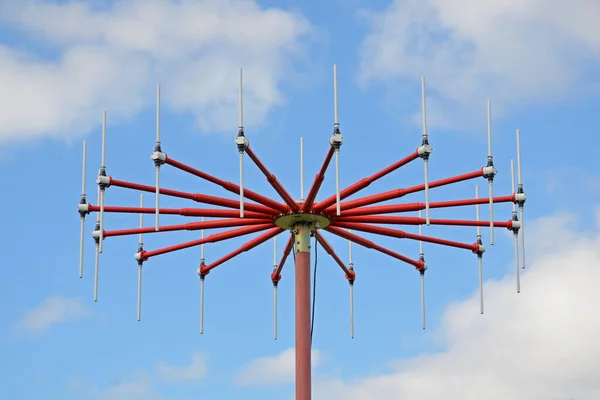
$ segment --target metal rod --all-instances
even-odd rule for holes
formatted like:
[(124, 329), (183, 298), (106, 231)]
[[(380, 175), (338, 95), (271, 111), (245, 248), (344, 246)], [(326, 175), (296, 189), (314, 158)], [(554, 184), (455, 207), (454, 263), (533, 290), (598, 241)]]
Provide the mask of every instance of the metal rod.
[[(201, 264), (204, 264), (205, 260), (205, 246), (204, 244), (205, 243), (201, 244)], [(201, 231), (201, 239), (204, 239), (205, 237), (205, 231), (203, 228)], [(200, 222), (204, 222), (206, 218), (202, 217)]]
[[(520, 134), (520, 130), (518, 129), (516, 130), (517, 150), (517, 160), (518, 182), (518, 191), (522, 193), (523, 189), (521, 163), (521, 157)], [(523, 204), (519, 204), (519, 216), (521, 225), (520, 229), (521, 233), (521, 244), (522, 264), (522, 268), (525, 269), (525, 240), (524, 227), (523, 208)]]
[[(80, 243), (79, 266), (79, 277), (82, 278), (83, 276), (84, 249), (84, 240), (85, 220), (85, 216), (83, 213), (80, 217)], [(82, 173), (82, 185), (81, 196), (82, 202), (87, 202), (86, 197), (86, 176), (87, 154), (87, 142), (85, 139), (83, 142)]]
[[(157, 232), (159, 228), (159, 210), (160, 202), (159, 204), (160, 188), (160, 163), (156, 163), (155, 170), (155, 228)], [(161, 89), (160, 84), (157, 84), (156, 109), (156, 145), (155, 147), (156, 151), (159, 151), (161, 145), (160, 136), (160, 115), (161, 93)]]
[[(421, 239), (419, 242), (419, 252), (422, 257), (424, 254), (423, 246), (423, 242)], [(419, 235), (423, 236), (422, 229), (422, 224), (419, 224)], [(421, 218), (421, 210), (418, 210), (418, 218)]]
[[(102, 188), (99, 193), (100, 219), (100, 233), (99, 248), (99, 252), (102, 253), (103, 249), (103, 232), (104, 224), (103, 226), (104, 208), (104, 191)], [(105, 157), (106, 153), (106, 109), (103, 113), (102, 124), (102, 140), (101, 171), (105, 171), (106, 167)]]
[(302, 136), (300, 139), (300, 200), (304, 202), (304, 141)]
[(86, 194), (86, 175), (87, 155), (87, 142), (85, 139), (83, 142), (83, 148), (82, 169), (82, 187), (81, 191), (82, 195), (82, 198), (85, 198)]
[[(142, 289), (142, 262), (138, 262), (138, 283), (137, 306), (137, 320), (140, 321), (141, 319), (141, 311)], [(138, 248), (143, 250), (143, 233), (139, 233), (139, 239)], [(139, 217), (139, 221), (140, 229), (143, 228), (143, 213), (140, 213)], [(143, 208), (144, 204), (143, 197), (143, 192), (140, 195), (140, 208)]]
[(273, 300), (274, 324), (273, 329), (274, 327), (274, 340), (277, 340), (278, 335), (277, 334), (277, 284), (273, 284)]
[(428, 175), (429, 171), (428, 164), (428, 159), (424, 159), (424, 171), (425, 181), (424, 186), (425, 186), (424, 190), (425, 194), (426, 220), (426, 225), (430, 226), (430, 211), (429, 190), (429, 186)]
[(480, 309), (480, 314), (484, 314), (483, 290), (483, 277), (482, 260), (482, 256), (478, 254), (478, 265), (479, 279)]
[(517, 293), (520, 293), (520, 280), (519, 261), (518, 234), (515, 233), (513, 237), (514, 247), (516, 259), (515, 260), (516, 281), (516, 285)]
[(243, 182), (244, 174), (243, 161), (243, 157), (244, 153), (240, 151), (239, 156), (239, 163), (240, 185), (240, 217), (243, 218), (244, 216), (244, 187)]
[(333, 69), (334, 78), (333, 76), (334, 84), (334, 127), (338, 127), (339, 126), (338, 113), (338, 94), (337, 73), (337, 66), (338, 65), (334, 64)]
[(421, 295), (422, 315), (422, 329), (424, 330), (426, 329), (426, 325), (425, 304), (425, 289), (424, 272), (423, 270), (420, 274), (421, 288)]
[(141, 309), (142, 289), (142, 265), (140, 262), (138, 265), (138, 284), (137, 305), (137, 321), (141, 321)]
[[(487, 122), (488, 144), (488, 163), (489, 165), (493, 163), (492, 148), (492, 139), (491, 116), (491, 101), (489, 98), (487, 101)], [(493, 204), (493, 175), (489, 180), (488, 178), (489, 194), (490, 222), (490, 245), (494, 245), (494, 237)]]
[(352, 282), (351, 281), (349, 286), (350, 292), (350, 335), (351, 339), (354, 339), (354, 303), (353, 298), (354, 298), (353, 294), (354, 288), (354, 283)]
[(521, 244), (522, 264), (522, 268), (525, 269), (525, 236), (524, 231), (524, 209), (523, 205), (519, 205), (520, 228), (521, 234)]
[(80, 217), (80, 237), (79, 268), (79, 278), (83, 278), (83, 272), (84, 250), (84, 239), (85, 221), (85, 217), (81, 216), (83, 217)]
[(422, 88), (422, 117), (423, 139), (427, 139), (428, 137), (426, 119), (426, 89), (425, 78), (426, 77), (422, 76), (421, 84)]
[[(511, 190), (513, 194), (516, 193), (515, 188), (515, 177), (514, 160), (512, 159), (510, 160), (511, 180)], [(513, 216), (516, 215), (517, 206), (516, 202), (512, 202), (512, 210)]]
[(204, 276), (200, 276), (200, 334), (204, 334), (204, 280), (205, 280)]
[(95, 261), (95, 265), (94, 286), (94, 302), (97, 302), (98, 298), (98, 288), (99, 268), (99, 244), (96, 244)]
[(238, 127), (243, 130), (243, 71), (241, 67), (239, 70), (239, 86), (238, 107)]
[(336, 149), (335, 153), (336, 175), (336, 215), (339, 216), (341, 212), (340, 203), (340, 183), (339, 162), (339, 149)]
[[(483, 275), (482, 266), (482, 255), (478, 253), (478, 258), (479, 280), (480, 302), (480, 313), (482, 314), (484, 313), (483, 290), (483, 280), (482, 273)], [(477, 224), (477, 243), (480, 243), (482, 238), (481, 233), (481, 227)], [(480, 222), (480, 209), (479, 204), (476, 204), (476, 220)], [(477, 184), (475, 187), (475, 198), (479, 200), (479, 187)]]

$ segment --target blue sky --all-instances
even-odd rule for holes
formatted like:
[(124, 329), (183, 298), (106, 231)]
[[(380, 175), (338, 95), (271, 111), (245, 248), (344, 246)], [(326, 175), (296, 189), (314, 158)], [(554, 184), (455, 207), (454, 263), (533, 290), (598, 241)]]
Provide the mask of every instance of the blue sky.
[[(476, 257), (467, 251), (427, 245), (427, 331), (420, 330), (419, 276), (411, 267), (355, 245), (355, 339), (349, 339), (348, 284), (330, 256), (319, 253), (314, 336), (315, 362), (314, 375), (315, 399), (445, 398), (588, 399), (599, 398), (598, 370), (600, 317), (594, 306), (600, 299), (593, 285), (600, 269), (600, 180), (594, 155), (598, 150), (600, 33), (595, 22), (600, 16), (595, 0), (549, 5), (536, 0), (495, 2), (451, 1), (332, 1), (327, 3), (279, 1), (201, 1), (61, 2), (5, 0), (0, 6), (0, 135), (4, 152), (0, 166), (5, 194), (1, 197), (4, 277), (0, 282), (0, 395), (7, 399), (173, 399), (210, 398), (277, 399), (293, 397), (293, 265), (286, 265), (279, 288), (279, 339), (272, 338), (272, 243), (265, 244), (217, 268), (206, 279), (205, 334), (199, 335), (198, 248), (158, 257), (145, 263), (142, 320), (136, 321), (137, 236), (107, 238), (101, 258), (99, 302), (93, 303), (93, 245), (91, 237), (95, 216), (87, 217), (84, 279), (78, 279), (79, 200), (81, 177), (81, 141), (88, 139), (87, 198), (96, 205), (95, 175), (100, 164), (100, 125), (103, 108), (108, 109), (107, 170), (114, 178), (153, 185), (154, 91), (158, 81), (163, 89), (162, 149), (174, 158), (226, 180), (237, 182), (237, 68), (244, 67), (246, 132), (254, 150), (294, 197), (299, 197), (299, 139), (304, 136), (307, 190), (325, 155), (333, 123), (332, 64), (338, 64), (340, 122), (344, 140), (341, 152), (342, 188), (410, 154), (420, 143), (420, 76), (427, 76), (429, 133), (433, 148), (430, 180), (477, 170), (487, 161), (485, 98), (492, 98), (497, 195), (510, 194), (510, 159), (515, 157), (515, 128), (521, 128), (528, 240), (528, 268), (522, 275), (522, 294), (515, 294), (511, 234), (496, 230), (496, 244), (484, 254), (486, 314), (478, 315)], [(161, 183), (166, 187), (236, 199), (235, 195), (165, 166)], [(360, 192), (364, 195), (423, 183), (420, 159)], [(475, 182), (485, 189), (484, 179), (431, 190), (431, 201), (473, 198)], [(146, 250), (199, 238), (199, 231), (145, 235)], [(424, 234), (472, 243), (475, 239), (475, 228), (427, 227)], [(247, 159), (245, 184), (254, 191), (278, 198), (258, 170)], [(107, 189), (106, 204), (136, 206), (140, 194), (115, 187)], [(418, 258), (418, 243), (365, 236), (412, 258)], [(244, 238), (205, 246), (207, 261), (215, 260), (248, 240)], [(106, 230), (137, 227), (138, 215), (106, 215)], [(433, 217), (474, 219), (474, 208), (432, 212)], [(347, 241), (326, 235), (343, 260), (347, 260)], [(334, 193), (333, 168), (329, 170), (319, 198)], [(191, 202), (162, 198), (163, 207), (195, 207)], [(509, 220), (511, 206), (497, 205), (495, 220)], [(161, 223), (181, 223), (185, 219), (164, 216)], [(406, 197), (406, 201), (423, 201), (422, 193)], [(280, 235), (279, 254), (288, 237)]]

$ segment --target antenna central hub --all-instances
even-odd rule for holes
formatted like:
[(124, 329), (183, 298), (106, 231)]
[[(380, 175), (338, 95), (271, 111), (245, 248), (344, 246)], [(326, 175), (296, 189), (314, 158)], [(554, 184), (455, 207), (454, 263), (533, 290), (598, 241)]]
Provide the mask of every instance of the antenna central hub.
[(322, 229), (330, 225), (331, 222), (329, 218), (324, 215), (315, 213), (291, 213), (282, 215), (275, 219), (274, 223), (279, 227), (286, 230), (290, 229), (295, 225), (299, 223), (304, 223), (311, 224), (317, 229)]

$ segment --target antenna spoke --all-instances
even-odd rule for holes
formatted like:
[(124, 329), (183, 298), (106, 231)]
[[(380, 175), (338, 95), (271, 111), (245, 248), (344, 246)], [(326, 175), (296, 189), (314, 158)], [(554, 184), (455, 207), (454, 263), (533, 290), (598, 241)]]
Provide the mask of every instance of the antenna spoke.
[(355, 273), (348, 268), (347, 268), (345, 264), (335, 252), (333, 248), (326, 240), (322, 235), (315, 231), (314, 233), (319, 243), (323, 248), (334, 260), (340, 267), (345, 274), (346, 279), (354, 281), (355, 277)]
[(469, 244), (437, 238), (413, 234), (404, 231), (383, 227), (358, 223), (353, 223), (335, 222), (333, 225), (337, 227), (355, 230), (403, 239), (418, 240), (442, 245), (452, 247), (460, 248), (476, 252), (478, 248), (478, 244)]
[(212, 263), (201, 267), (201, 273), (207, 275), (211, 270), (242, 253), (248, 251), (257, 246), (269, 240), (284, 231), (280, 227), (275, 227), (255, 238), (249, 241), (240, 247), (236, 250), (226, 255)]
[(217, 233), (210, 235), (205, 238), (200, 239), (179, 244), (151, 251), (145, 251), (135, 254), (135, 259), (141, 259), (145, 261), (152, 257), (153, 257), (171, 252), (193, 247), (208, 243), (213, 243), (257, 232), (274, 227), (272, 223), (268, 224), (265, 224), (243, 227), (224, 232)]
[(267, 180), (271, 185), (274, 189), (281, 197), (294, 213), (295, 212), (301, 211), (298, 205), (273, 174), (271, 174), (261, 161), (258, 158), (254, 152), (248, 147), (245, 151), (265, 176)]
[(392, 257), (404, 262), (413, 266), (418, 270), (424, 268), (424, 263), (419, 260), (414, 260), (395, 252), (378, 245), (371, 241), (342, 229), (331, 225), (323, 229), (338, 236), (344, 238), (367, 248), (375, 250)]
[[(358, 199), (341, 203), (340, 206), (341, 210), (348, 210), (364, 206), (371, 204), (390, 200), (399, 198), (409, 194), (416, 193), (425, 190), (425, 184), (421, 185), (418, 185), (407, 188), (401, 188), (378, 194), (368, 196)], [(483, 169), (472, 172), (427, 183), (429, 189), (443, 186), (483, 176)], [(325, 213), (333, 213), (336, 208), (329, 207), (325, 209)]]

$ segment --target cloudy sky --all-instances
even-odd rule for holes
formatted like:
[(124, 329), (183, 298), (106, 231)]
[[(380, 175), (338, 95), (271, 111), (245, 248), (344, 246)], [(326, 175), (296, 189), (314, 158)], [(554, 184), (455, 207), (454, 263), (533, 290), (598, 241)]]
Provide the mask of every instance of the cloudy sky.
[[(428, 82), (428, 125), (433, 150), (430, 173), (432, 180), (477, 170), (486, 162), (486, 98), (492, 98), (497, 195), (510, 194), (510, 159), (516, 157), (515, 128), (522, 131), (523, 179), (527, 196), (527, 269), (521, 273), (521, 294), (516, 294), (511, 233), (497, 229), (496, 242), (484, 255), (485, 315), (479, 315), (477, 258), (468, 251), (427, 245), (427, 330), (421, 330), (419, 275), (413, 269), (366, 248), (355, 247), (355, 339), (350, 339), (348, 285), (340, 270), (323, 251), (318, 257), (313, 360), (314, 399), (448, 399), (583, 400), (600, 398), (600, 309), (600, 175), (594, 158), (600, 149), (600, 3), (594, 0), (553, 1), (531, 0), (336, 0), (328, 2), (279, 0), (82, 1), (4, 0), (0, 2), (0, 164), (4, 195), (0, 197), (3, 277), (0, 281), (0, 393), (2, 399), (185, 400), (194, 398), (293, 399), (294, 289), (291, 264), (284, 268), (279, 290), (279, 338), (273, 341), (272, 244), (265, 244), (219, 267), (206, 278), (205, 333), (199, 334), (198, 248), (157, 257), (145, 263), (142, 320), (136, 318), (137, 290), (136, 237), (106, 238), (101, 259), (99, 302), (93, 303), (93, 215), (87, 218), (84, 278), (78, 279), (79, 218), (75, 208), (80, 199), (82, 140), (88, 140), (87, 194), (96, 204), (95, 176), (100, 165), (101, 111), (108, 110), (107, 170), (114, 178), (152, 185), (156, 83), (162, 83), (162, 148), (172, 157), (230, 181), (238, 181), (237, 153), (233, 140), (237, 131), (237, 69), (244, 68), (244, 123), (253, 149), (294, 196), (300, 198), (299, 141), (304, 136), (307, 183), (314, 175), (326, 152), (333, 122), (332, 65), (338, 64), (340, 121), (344, 142), (341, 151), (341, 184), (345, 187), (409, 154), (420, 144), (420, 77)], [(232, 198), (219, 187), (165, 167), (161, 177), (164, 187)], [(414, 162), (366, 189), (365, 195), (422, 183), (422, 162)], [(430, 191), (432, 201), (472, 198), (481, 179)], [(150, 250), (198, 238), (199, 231), (145, 235), (145, 248)], [(428, 226), (425, 234), (473, 243), (475, 228)], [(245, 184), (253, 190), (278, 198), (259, 171), (248, 162)], [(137, 205), (139, 193), (114, 187), (107, 190), (106, 205)], [(418, 258), (418, 243), (364, 236), (412, 258)], [(215, 260), (244, 243), (244, 238), (205, 246), (207, 261)], [(104, 221), (107, 230), (137, 227), (138, 215), (108, 215)], [(433, 211), (433, 217), (474, 219), (474, 208)], [(347, 260), (348, 242), (327, 236), (343, 260)], [(496, 205), (495, 220), (510, 219), (511, 205)], [(333, 168), (324, 182), (322, 197), (334, 192)], [(164, 198), (164, 207), (195, 207), (188, 202)], [(181, 217), (164, 218), (163, 224), (182, 223)], [(405, 200), (424, 201), (422, 193)]]

